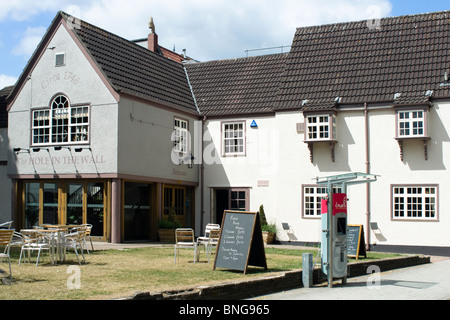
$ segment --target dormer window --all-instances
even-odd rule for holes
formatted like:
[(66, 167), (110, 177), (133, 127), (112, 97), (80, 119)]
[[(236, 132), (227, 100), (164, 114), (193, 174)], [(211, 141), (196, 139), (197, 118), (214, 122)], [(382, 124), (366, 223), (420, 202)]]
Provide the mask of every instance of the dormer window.
[(421, 137), (425, 136), (426, 128), (425, 122), (426, 124), (426, 111), (420, 110), (415, 110), (411, 111), (398, 111), (397, 115), (398, 131), (398, 138)]
[(320, 114), (318, 115), (309, 115), (305, 117), (306, 123), (306, 133), (305, 141), (326, 141), (333, 140), (335, 133), (335, 124), (336, 122), (334, 114)]
[(333, 110), (332, 112), (322, 113), (313, 113), (304, 115), (305, 119), (305, 143), (307, 143), (310, 151), (310, 159), (313, 163), (313, 147), (314, 143), (324, 142), (329, 143), (331, 151), (331, 158), (334, 163), (334, 146), (336, 142), (336, 114)]
[(400, 149), (400, 157), (403, 162), (403, 155), (404, 141), (409, 140), (423, 140), (424, 144), (425, 161), (428, 157), (427, 152), (427, 143), (429, 139), (428, 130), (428, 118), (429, 106), (411, 107), (409, 106), (396, 108), (396, 135), (395, 139), (398, 141)]

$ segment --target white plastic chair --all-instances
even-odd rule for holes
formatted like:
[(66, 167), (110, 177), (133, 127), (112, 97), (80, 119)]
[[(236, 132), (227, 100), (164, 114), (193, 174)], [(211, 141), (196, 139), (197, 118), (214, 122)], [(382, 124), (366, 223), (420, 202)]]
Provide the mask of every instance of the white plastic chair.
[(38, 254), (36, 264), (36, 268), (39, 262), (41, 253), (44, 250), (48, 250), (50, 258), (52, 264), (54, 264), (54, 258), (52, 253), (50, 244), (44, 236), (44, 235), (37, 231), (29, 232), (23, 231), (20, 233), (13, 234), (17, 237), (22, 237), (22, 246), (20, 255), (19, 260), (19, 267), (22, 260), (23, 252), (26, 251), (28, 252), (28, 262), (30, 262), (30, 253), (34, 251), (38, 251)]
[(175, 234), (174, 256), (174, 263), (176, 263), (177, 251), (181, 248), (194, 248), (194, 263), (196, 262), (197, 256), (197, 244), (195, 241), (194, 233), (193, 229), (189, 228), (177, 228)]
[(9, 263), (9, 278), (12, 279), (11, 263), (10, 254), (10, 248), (12, 240), (14, 233), (14, 229), (1, 229), (0, 232), (0, 246), (5, 246), (5, 249), (3, 253), (0, 253), (0, 258), (2, 259), (7, 258)]

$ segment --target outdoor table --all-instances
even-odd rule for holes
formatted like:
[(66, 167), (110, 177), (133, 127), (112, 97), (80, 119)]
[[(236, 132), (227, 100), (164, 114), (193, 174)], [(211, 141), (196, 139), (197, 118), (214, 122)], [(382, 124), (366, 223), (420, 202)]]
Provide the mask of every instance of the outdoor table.
[(50, 253), (52, 256), (52, 264), (55, 264), (56, 260), (54, 258), (56, 252), (59, 256), (60, 262), (64, 261), (62, 251), (62, 241), (64, 233), (68, 231), (62, 228), (51, 227), (53, 228), (43, 228), (25, 229), (21, 229), (21, 233), (27, 235), (36, 234), (43, 234), (44, 240), (48, 241), (50, 248)]

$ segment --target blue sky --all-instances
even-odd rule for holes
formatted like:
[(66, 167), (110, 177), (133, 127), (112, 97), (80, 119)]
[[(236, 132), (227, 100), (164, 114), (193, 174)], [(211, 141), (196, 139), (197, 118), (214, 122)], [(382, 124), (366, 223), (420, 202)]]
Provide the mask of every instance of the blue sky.
[[(449, 0), (408, 1), (404, 0), (221, 0), (79, 0), (0, 0), (0, 89), (5, 86), (14, 84), (58, 11), (62, 10), (97, 26), (131, 40), (146, 37), (149, 31), (148, 26), (149, 17), (153, 15), (160, 45), (178, 52), (185, 48), (189, 56), (201, 61), (242, 57), (246, 55), (246, 50), (290, 45), (297, 27), (358, 20), (450, 10)], [(274, 53), (269, 51), (257, 53)]]

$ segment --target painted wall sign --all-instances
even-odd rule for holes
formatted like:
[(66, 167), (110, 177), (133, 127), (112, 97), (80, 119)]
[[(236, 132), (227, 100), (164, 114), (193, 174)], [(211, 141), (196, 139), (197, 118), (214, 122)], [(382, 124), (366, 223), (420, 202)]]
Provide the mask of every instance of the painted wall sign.
[(47, 157), (43, 156), (41, 157), (37, 157), (22, 158), (17, 160), (18, 166), (35, 165), (56, 165), (91, 164), (102, 164), (106, 163), (103, 155), (98, 155), (96, 156), (57, 156)]
[(80, 81), (80, 77), (76, 74), (72, 72), (68, 71), (64, 71), (66, 72), (57, 73), (49, 77), (44, 79), (41, 81), (41, 85), (42, 89), (46, 89), (49, 85), (62, 81), (70, 81), (73, 85), (77, 85)]

